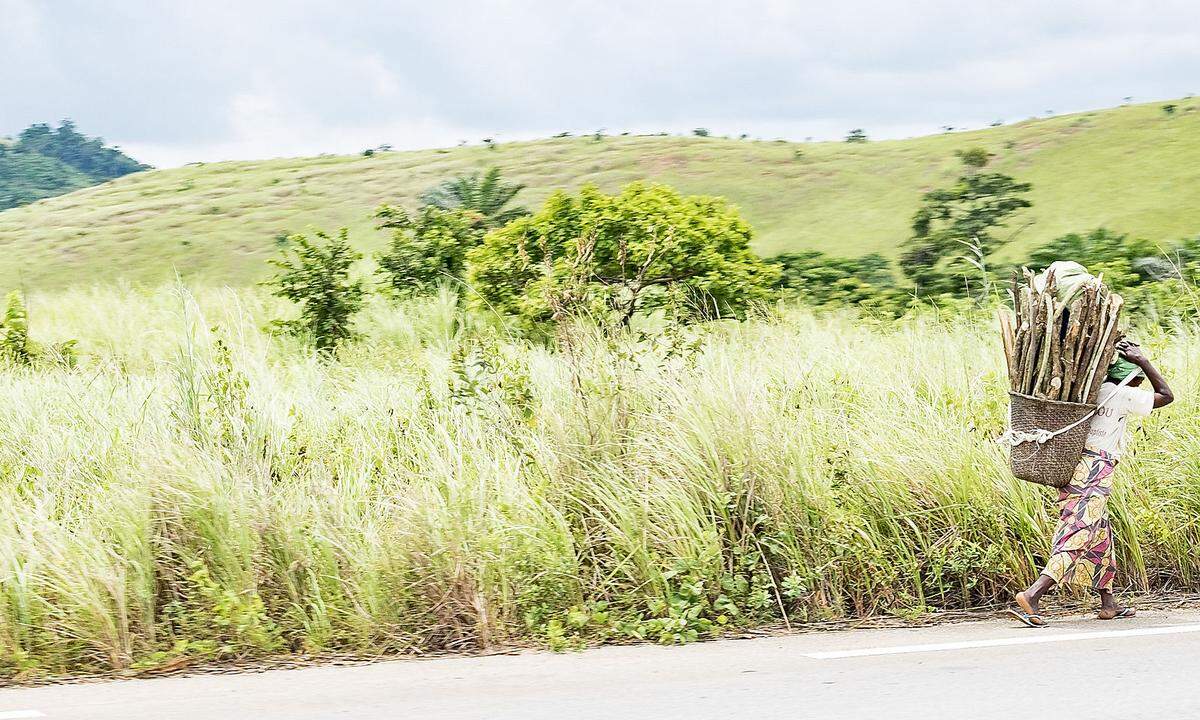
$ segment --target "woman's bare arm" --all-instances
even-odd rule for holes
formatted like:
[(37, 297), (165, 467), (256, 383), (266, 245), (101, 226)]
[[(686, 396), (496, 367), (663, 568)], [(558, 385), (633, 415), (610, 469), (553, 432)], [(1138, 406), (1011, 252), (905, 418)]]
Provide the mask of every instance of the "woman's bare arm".
[(1121, 341), (1118, 345), (1118, 349), (1126, 360), (1138, 366), (1149, 381), (1154, 391), (1154, 408), (1159, 408), (1169, 404), (1174, 400), (1174, 396), (1165, 379), (1137, 344), (1131, 341)]

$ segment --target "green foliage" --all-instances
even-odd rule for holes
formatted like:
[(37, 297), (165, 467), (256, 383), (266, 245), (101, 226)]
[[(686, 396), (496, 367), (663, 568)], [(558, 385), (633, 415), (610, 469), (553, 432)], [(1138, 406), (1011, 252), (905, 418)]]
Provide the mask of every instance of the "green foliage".
[(1149, 240), (1099, 228), (1086, 234), (1071, 233), (1057, 238), (1030, 253), (1023, 264), (1031, 268), (1043, 268), (1057, 260), (1073, 260), (1083, 265), (1093, 274), (1102, 275), (1106, 284), (1124, 295), (1130, 312), (1145, 319), (1158, 320), (1200, 315), (1200, 306), (1192, 288), (1200, 279), (1200, 238), (1191, 238), (1165, 246)]
[(1163, 105), (1161, 109), (1165, 114), (1169, 116), (1174, 114), (1177, 108), (1177, 105), (1173, 103), (1169, 103)]
[(0, 210), (15, 207), (85, 187), (148, 168), (123, 154), (119, 149), (104, 146), (102, 139), (88, 137), (77, 132), (71, 120), (64, 120), (56, 130), (45, 124), (32, 125), (20, 134), (17, 142), (10, 146), (0, 143)]
[(0, 320), (0, 360), (19, 365), (31, 366), (37, 364), (73, 367), (77, 362), (76, 340), (69, 340), (44, 346), (30, 339), (28, 312), (22, 296), (16, 290), (8, 293), (4, 313)]
[(976, 147), (963, 150), (959, 150), (955, 154), (963, 163), (966, 167), (978, 169), (987, 165), (990, 160), (994, 155), (982, 147)]
[(1144, 282), (1162, 279), (1173, 274), (1169, 262), (1164, 258), (1158, 246), (1151, 241), (1113, 232), (1104, 228), (1098, 228), (1085, 235), (1071, 233), (1055, 239), (1031, 252), (1024, 264), (1031, 268), (1041, 269), (1058, 260), (1072, 260), (1085, 266), (1093, 274), (1103, 274), (1105, 283), (1117, 291), (1121, 291)]
[(857, 128), (850, 131), (845, 138), (845, 142), (850, 143), (865, 143), (869, 141), (865, 130)]
[[(1057, 510), (1047, 494), (1010, 476), (1005, 453), (993, 441), (1006, 424), (1006, 386), (992, 323), (948, 316), (914, 315), (884, 326), (782, 304), (770, 318), (729, 326), (669, 326), (680, 335), (606, 332), (583, 324), (568, 352), (479, 327), (450, 336), (429, 317), (465, 311), (439, 298), (372, 304), (336, 363), (317, 363), (294, 342), (271, 347), (257, 313), (267, 299), (257, 290), (103, 287), (46, 298), (50, 335), (83, 335), (89, 372), (70, 378), (55, 369), (0, 367), (0, 473), (16, 500), (0, 504), (0, 569), (15, 581), (0, 584), (0, 672), (35, 677), (64, 672), (112, 672), (197, 659), (223, 660), (290, 652), (389, 655), (539, 644), (561, 649), (632, 638), (675, 644), (753, 627), (885, 615), (917, 619), (930, 611), (1000, 606), (1037, 575), (1053, 533)], [(1200, 334), (1185, 322), (1168, 333), (1146, 328), (1139, 337), (1177, 389), (1178, 402), (1142, 421), (1137, 450), (1122, 461), (1111, 503), (1123, 584), (1139, 591), (1170, 591), (1200, 583), (1200, 500), (1195, 481), (1200, 432), (1200, 378), (1193, 372)], [(222, 333), (178, 317), (183, 305), (220, 320)], [(1178, 279), (1137, 285), (1167, 288)]]
[(723, 199), (700, 196), (683, 196), (667, 186), (632, 183), (616, 195), (607, 195), (591, 184), (574, 196), (561, 191), (551, 196), (539, 212), (486, 235), (483, 244), (467, 254), (467, 279), (478, 296), (475, 303), (518, 317), (528, 326), (585, 314), (627, 324), (635, 314), (661, 309), (674, 319), (685, 320), (743, 315), (753, 302), (768, 299), (777, 271), (760, 260), (750, 249), (751, 229), (738, 212)]
[(296, 335), (309, 338), (320, 352), (332, 353), (339, 344), (352, 336), (352, 318), (361, 306), (364, 293), (362, 280), (350, 280), (351, 266), (363, 256), (350, 247), (347, 230), (343, 228), (335, 239), (322, 232), (315, 233), (319, 243), (299, 234), (289, 237), (291, 246), (270, 262), (282, 271), (264, 284), (272, 288), (272, 293), (301, 305), (300, 319), (275, 321), (275, 325)]
[(0, 321), (0, 359), (5, 359), (13, 363), (27, 365), (31, 364), (34, 354), (29, 337), (28, 318), (26, 307), (18, 291), (12, 291), (7, 296), (6, 307), (3, 317)]
[(709, 129), (705, 128), (695, 128), (692, 132), (693, 135), (699, 137), (709, 137), (710, 133)]
[(93, 181), (85, 175), (54, 159), (33, 152), (6, 146), (0, 142), (0, 210), (28, 204), (44, 198), (51, 197), (91, 185)]
[(392, 291), (400, 295), (407, 295), (431, 291), (440, 283), (462, 278), (466, 253), (481, 242), (483, 234), (479, 215), (458, 209), (445, 209), (432, 205), (425, 205), (412, 216), (400, 208), (385, 205), (377, 211), (376, 216), (380, 221), (380, 229), (392, 229), (392, 238), (386, 251), (378, 257), (379, 271)]
[(19, 135), (17, 147), (56, 159), (98, 182), (113, 179), (149, 168), (122, 153), (119, 148), (105, 146), (102, 138), (85, 136), (76, 131), (74, 123), (67, 118), (55, 130), (45, 124), (33, 124)]
[(780, 267), (780, 287), (807, 303), (818, 306), (829, 305), (864, 305), (882, 309), (897, 309), (908, 298), (897, 289), (890, 261), (878, 253), (855, 258), (833, 257), (820, 252), (811, 252), (782, 254), (768, 260)]
[(1011, 215), (1032, 205), (1024, 196), (1032, 189), (1032, 184), (1018, 182), (1004, 173), (979, 171), (987, 160), (986, 151), (976, 148), (958, 153), (966, 171), (952, 187), (926, 192), (912, 221), (912, 235), (906, 243), (900, 262), (904, 274), (915, 283), (920, 294), (960, 293), (964, 287), (964, 277), (974, 275), (993, 252), (1010, 241), (1012, 236), (997, 237), (996, 230), (1005, 226)]
[(169, 652), (160, 654), (144, 665), (151, 666), (167, 662), (174, 656), (186, 656), (209, 660), (228, 660), (278, 652), (283, 645), (277, 624), (268, 617), (262, 598), (255, 592), (237, 592), (215, 580), (208, 566), (197, 560), (187, 561), (188, 572), (178, 597), (165, 604), (163, 613), (179, 637)]
[(500, 169), (494, 166), (481, 176), (477, 173), (462, 175), (442, 183), (422, 196), (424, 203), (448, 210), (458, 210), (478, 215), (478, 225), (489, 229), (502, 226), (520, 217), (528, 215), (528, 210), (521, 207), (506, 207), (525, 186), (521, 184), (503, 182)]

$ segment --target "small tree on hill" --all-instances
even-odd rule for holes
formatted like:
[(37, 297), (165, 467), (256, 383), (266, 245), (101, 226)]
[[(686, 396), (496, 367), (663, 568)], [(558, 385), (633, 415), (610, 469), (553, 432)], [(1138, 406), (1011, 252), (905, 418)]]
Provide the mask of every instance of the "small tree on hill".
[(506, 207), (525, 186), (517, 183), (504, 183), (499, 167), (493, 167), (482, 175), (475, 173), (455, 177), (438, 185), (423, 196), (424, 203), (448, 210), (459, 210), (476, 213), (481, 226), (489, 229), (502, 226), (515, 219), (529, 214), (527, 209), (520, 207)]
[(467, 276), (480, 304), (518, 317), (529, 326), (585, 313), (627, 325), (635, 314), (663, 308), (671, 317), (682, 321), (742, 315), (753, 302), (769, 297), (779, 270), (762, 262), (749, 248), (751, 230), (739, 213), (722, 199), (698, 196), (683, 197), (667, 186), (632, 183), (616, 195), (606, 195), (590, 184), (573, 196), (563, 192), (553, 194), (538, 213), (488, 234), (467, 256)]
[(343, 228), (335, 239), (322, 232), (315, 233), (319, 243), (299, 234), (289, 237), (290, 247), (284, 250), (281, 257), (268, 261), (282, 271), (264, 284), (272, 288), (272, 293), (301, 305), (300, 318), (293, 320), (274, 322), (276, 326), (298, 336), (310, 338), (320, 353), (332, 353), (339, 344), (352, 336), (352, 317), (361, 307), (364, 294), (362, 280), (350, 280), (350, 267), (363, 256), (350, 247), (347, 230)]
[(850, 131), (845, 138), (845, 142), (850, 143), (865, 143), (869, 141), (865, 130), (857, 128)]
[(425, 205), (412, 217), (402, 209), (390, 206), (381, 207), (375, 216), (381, 221), (379, 228), (392, 230), (392, 238), (387, 250), (378, 256), (379, 272), (392, 290), (401, 295), (430, 291), (441, 281), (462, 278), (466, 253), (481, 242), (484, 233), (477, 214)]
[(913, 234), (906, 243), (900, 262), (902, 270), (922, 294), (937, 294), (959, 291), (964, 286), (960, 276), (970, 272), (973, 265), (965, 259), (972, 251), (985, 258), (1009, 241), (1012, 237), (996, 237), (995, 230), (1004, 226), (1011, 215), (1032, 204), (1022, 196), (1031, 190), (1032, 184), (1016, 182), (1012, 177), (999, 173), (981, 172), (990, 157), (984, 149), (976, 148), (957, 153), (964, 165), (964, 172), (952, 187), (926, 192), (912, 222)]

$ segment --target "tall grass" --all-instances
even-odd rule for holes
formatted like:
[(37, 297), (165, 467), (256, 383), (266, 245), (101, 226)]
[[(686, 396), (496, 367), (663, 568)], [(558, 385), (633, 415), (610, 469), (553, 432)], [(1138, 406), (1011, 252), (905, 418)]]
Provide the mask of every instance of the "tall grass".
[[(458, 315), (451, 295), (405, 305), (370, 304), (360, 323), (361, 337), (333, 363), (319, 361), (290, 339), (267, 337), (260, 328), (281, 309), (255, 291), (166, 289), (81, 291), (31, 298), (32, 333), (43, 342), (79, 338), (79, 367), (0, 368), (0, 667), (5, 675), (117, 669), (158, 664), (182, 656), (217, 659), (286, 652), (403, 653), (531, 641), (556, 646), (630, 636), (681, 642), (731, 626), (968, 606), (995, 601), (1031, 578), (1047, 551), (1052, 524), (1048, 492), (1012, 480), (994, 438), (1002, 431), (1006, 401), (995, 334), (989, 325), (930, 318), (883, 326), (787, 309), (775, 318), (639, 338), (576, 328), (569, 353), (521, 342)], [(1195, 587), (1200, 580), (1200, 414), (1195, 395), (1200, 335), (1183, 330), (1144, 338), (1176, 386), (1179, 402), (1147, 421), (1135, 456), (1121, 463), (1114, 505), (1124, 583), (1141, 588)]]

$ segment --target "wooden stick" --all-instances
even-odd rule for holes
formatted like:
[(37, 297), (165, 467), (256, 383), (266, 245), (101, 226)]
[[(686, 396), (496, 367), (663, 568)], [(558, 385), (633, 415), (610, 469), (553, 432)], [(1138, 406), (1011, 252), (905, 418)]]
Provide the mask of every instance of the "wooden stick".
[(1068, 311), (1067, 328), (1062, 347), (1061, 364), (1062, 380), (1057, 399), (1071, 401), (1071, 391), (1074, 381), (1079, 338), (1082, 326), (1084, 301), (1082, 297), (1078, 297), (1071, 304)]
[(1015, 375), (1014, 353), (1015, 343), (1015, 334), (1013, 328), (1013, 322), (1010, 318), (1007, 309), (1001, 307), (997, 312), (1001, 333), (1003, 350), (1005, 355), (1006, 365), (1011, 387), (1012, 379)]

